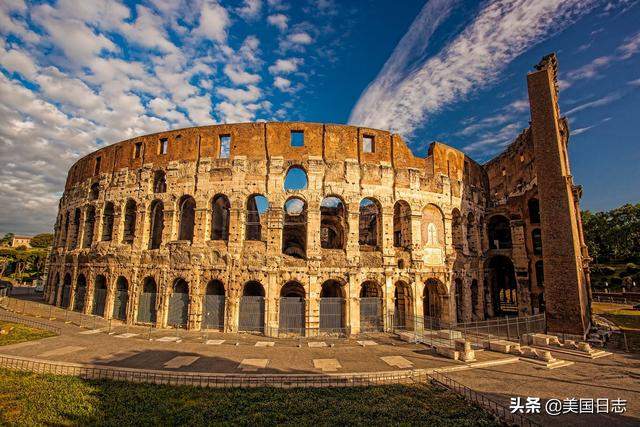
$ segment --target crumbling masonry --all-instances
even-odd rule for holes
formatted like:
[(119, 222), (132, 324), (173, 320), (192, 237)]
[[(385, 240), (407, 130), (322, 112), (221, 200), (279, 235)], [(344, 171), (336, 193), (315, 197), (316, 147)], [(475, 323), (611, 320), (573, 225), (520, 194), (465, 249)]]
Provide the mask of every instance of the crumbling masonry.
[(54, 248), (49, 261), (47, 295), (51, 304), (126, 322), (223, 331), (258, 331), (268, 335), (333, 333), (350, 334), (399, 326), (410, 328), (425, 317), (446, 322), (464, 322), (508, 315), (526, 316), (546, 311), (550, 331), (583, 334), (590, 324), (588, 256), (582, 233), (578, 202), (581, 190), (572, 183), (567, 152), (569, 129), (557, 106), (556, 57), (550, 54), (528, 76), (531, 123), (504, 152), (483, 166), (443, 143), (431, 143), (427, 158), (415, 158), (399, 136), (380, 130), (351, 126), (294, 122), (220, 125), (183, 129), (139, 137), (105, 147), (79, 160), (70, 170), (56, 223)]

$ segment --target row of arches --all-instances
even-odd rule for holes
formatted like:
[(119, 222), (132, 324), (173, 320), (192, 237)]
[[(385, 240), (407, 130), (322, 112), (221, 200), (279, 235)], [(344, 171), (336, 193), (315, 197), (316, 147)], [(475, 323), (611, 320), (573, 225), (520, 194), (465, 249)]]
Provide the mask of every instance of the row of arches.
[[(299, 281), (291, 280), (281, 286), (278, 301), (278, 333), (283, 334), (304, 334), (308, 327), (308, 316), (307, 312), (308, 296), (304, 287)], [(326, 280), (320, 287), (318, 330), (325, 333), (344, 333), (347, 327), (347, 297), (344, 283), (337, 280)], [(239, 305), (238, 331), (264, 332), (265, 320), (265, 289), (260, 281), (250, 280), (243, 285)], [(382, 331), (384, 324), (384, 308), (383, 289), (377, 281), (367, 280), (361, 284), (359, 293), (360, 313), (360, 330), (364, 332)], [(224, 330), (227, 316), (225, 286), (220, 280), (215, 279), (208, 282), (202, 299), (202, 328)], [(86, 301), (87, 291), (87, 278), (81, 273), (77, 276), (74, 297), (73, 310), (106, 317), (108, 292), (105, 275), (95, 276), (92, 301)], [(185, 279), (179, 278), (172, 283), (167, 309), (167, 326), (185, 328), (189, 325), (190, 294), (189, 285)], [(138, 304), (133, 323), (157, 324), (161, 298), (155, 278), (149, 276), (144, 279), (138, 298)], [(394, 286), (393, 322), (395, 327), (407, 327), (413, 324), (416, 315), (411, 287), (406, 282), (398, 281)], [(127, 322), (131, 298), (128, 280), (122, 275), (116, 279), (112, 300), (110, 317)], [(429, 279), (424, 290), (424, 316), (437, 316), (441, 315), (440, 296), (446, 292), (443, 284), (436, 279)], [(64, 277), (60, 291), (59, 274), (55, 278), (53, 291), (56, 296), (61, 292), (59, 305), (66, 309), (71, 308), (71, 276), (68, 272)], [(91, 304), (86, 310), (84, 304)]]
[[(298, 258), (306, 258), (308, 214), (306, 201), (295, 195), (284, 203), (282, 253)], [(327, 196), (320, 203), (320, 242), (323, 249), (345, 249), (349, 232), (348, 217), (345, 203), (338, 196)], [(359, 206), (358, 243), (363, 250), (380, 250), (382, 245), (382, 207), (375, 198), (364, 198)], [(263, 195), (255, 194), (248, 198), (246, 204), (245, 240), (264, 241), (263, 229), (266, 225), (266, 215), (269, 205), (268, 201)], [(210, 240), (229, 241), (231, 203), (226, 195), (218, 194), (210, 201)], [(412, 212), (408, 202), (399, 199), (393, 206), (393, 243), (395, 247), (412, 250)], [(423, 209), (421, 217), (421, 238), (424, 245), (439, 246), (444, 244), (444, 216), (437, 206), (429, 204)], [(191, 195), (183, 195), (178, 202), (178, 240), (193, 241), (196, 222), (196, 201)], [(148, 214), (149, 228), (148, 249), (158, 249), (162, 246), (165, 226), (165, 207), (161, 200), (157, 199), (151, 202)], [(129, 198), (124, 206), (123, 243), (132, 243), (137, 233), (136, 224), (138, 207), (135, 200)], [(102, 228), (100, 240), (111, 241), (114, 236), (114, 221), (116, 210), (113, 202), (109, 201), (104, 206), (102, 217)], [(96, 221), (96, 209), (92, 204), (86, 208), (83, 247), (89, 247), (93, 244)], [(74, 222), (73, 227), (68, 224), (70, 213), (66, 213), (63, 244), (69, 236), (75, 241), (80, 230), (81, 208), (76, 208), (73, 216)], [(75, 242), (68, 246), (75, 249)]]

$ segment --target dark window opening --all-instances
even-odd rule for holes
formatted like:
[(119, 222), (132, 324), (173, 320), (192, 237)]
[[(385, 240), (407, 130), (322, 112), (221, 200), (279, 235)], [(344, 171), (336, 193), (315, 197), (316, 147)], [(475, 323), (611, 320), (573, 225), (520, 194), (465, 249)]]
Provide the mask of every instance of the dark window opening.
[(540, 222), (540, 215), (539, 200), (534, 198), (529, 200), (528, 203), (529, 218), (531, 223), (534, 224), (539, 224)]
[(307, 213), (306, 204), (302, 199), (296, 198), (291, 198), (285, 203), (284, 210), (283, 236), (282, 241), (282, 250), (283, 254), (302, 259), (306, 259), (307, 223)]
[(135, 237), (136, 229), (136, 225), (137, 205), (135, 201), (131, 199), (129, 199), (126, 204), (125, 211), (124, 234), (123, 238), (123, 242), (129, 244), (133, 243)]
[(320, 209), (321, 213), (321, 247), (324, 249), (344, 249), (346, 242), (346, 231), (347, 227), (346, 212), (344, 205), (340, 199), (336, 197), (327, 197), (322, 200)]
[(544, 286), (544, 276), (543, 261), (537, 261), (535, 264), (536, 283), (538, 287), (543, 288)]
[(220, 240), (227, 241), (229, 238), (230, 203), (227, 197), (223, 195), (216, 195), (212, 201), (211, 233), (211, 240)]
[(134, 144), (134, 159), (137, 159), (141, 157), (142, 145), (141, 141)]
[(183, 196), (179, 204), (180, 210), (179, 233), (178, 240), (187, 240), (193, 242), (195, 221), (195, 210), (196, 204), (194, 198), (190, 196)]
[(159, 142), (159, 153), (160, 155), (164, 155), (167, 154), (168, 150), (168, 139), (166, 138), (162, 138)]
[(157, 200), (152, 203), (151, 208), (151, 221), (150, 234), (149, 249), (156, 249), (160, 248), (162, 242), (162, 238), (164, 227), (164, 220), (163, 203)]
[(499, 215), (490, 218), (488, 226), (488, 232), (490, 249), (508, 249), (512, 247), (512, 242), (510, 224), (509, 220), (506, 217)]
[(534, 229), (532, 232), (532, 239), (533, 251), (535, 255), (542, 255), (542, 241), (541, 230), (539, 229)]
[(251, 195), (247, 201), (247, 208), (245, 230), (245, 239), (251, 241), (264, 241), (266, 236), (262, 236), (262, 229), (266, 224), (266, 215), (268, 208), (268, 201), (263, 195)]
[(85, 223), (85, 232), (83, 242), (83, 247), (88, 248), (92, 246), (93, 241), (95, 221), (95, 208), (91, 205), (87, 210), (86, 214)]
[(473, 213), (470, 212), (467, 216), (467, 239), (468, 249), (470, 253), (475, 253), (477, 250), (475, 230), (475, 219)]
[(101, 165), (101, 156), (97, 156), (99, 157), (96, 157), (95, 162), (94, 174), (96, 175), (100, 173)]
[(166, 179), (166, 175), (164, 171), (160, 170), (158, 170), (154, 172), (154, 178), (153, 189), (154, 193), (165, 193), (167, 189)]
[(452, 243), (455, 249), (462, 252), (463, 246), (462, 223), (460, 211), (455, 208), (452, 213)]
[(91, 185), (89, 198), (91, 199), (89, 200), (97, 200), (99, 196), (99, 192), (100, 188), (99, 183), (96, 182)]
[(104, 241), (111, 241), (113, 236), (114, 214), (114, 205), (112, 202), (108, 202), (105, 206), (103, 213), (103, 226), (101, 240)]
[(73, 225), (73, 233), (71, 245), (71, 249), (73, 249), (77, 248), (78, 244), (80, 229), (81, 212), (79, 208), (76, 208), (74, 212)]
[(461, 278), (455, 278), (455, 290), (456, 312), (456, 319), (457, 323), (461, 323), (463, 320), (463, 307), (462, 292), (462, 288), (463, 284)]
[(380, 214), (381, 214), (379, 206), (377, 202), (369, 198), (365, 198), (360, 202), (359, 223), (359, 243), (361, 249), (370, 250), (377, 250), (380, 242), (381, 222)]
[(394, 238), (394, 247), (402, 248), (407, 250), (411, 250), (412, 240), (411, 209), (409, 205), (406, 201), (400, 200), (395, 203), (394, 208), (393, 220)]

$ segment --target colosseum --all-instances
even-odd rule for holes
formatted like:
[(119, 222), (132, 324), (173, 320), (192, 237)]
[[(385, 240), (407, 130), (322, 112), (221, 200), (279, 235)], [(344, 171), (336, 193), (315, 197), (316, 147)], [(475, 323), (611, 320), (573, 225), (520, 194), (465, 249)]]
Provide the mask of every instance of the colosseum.
[(345, 335), (389, 330), (393, 324), (409, 328), (426, 319), (446, 323), (475, 321), (507, 316), (526, 316), (545, 312), (549, 331), (584, 334), (590, 326), (589, 259), (581, 229), (579, 203), (581, 188), (572, 183), (568, 158), (569, 128), (557, 105), (556, 58), (550, 54), (527, 76), (532, 122), (505, 151), (484, 165), (478, 164), (459, 150), (433, 141), (425, 158), (415, 157), (400, 136), (386, 131), (354, 126), (297, 122), (225, 124), (168, 131), (119, 142), (85, 156), (71, 167), (59, 206), (53, 250), (48, 263), (47, 301), (65, 308), (133, 324), (229, 332), (252, 331), (267, 335), (339, 333)]

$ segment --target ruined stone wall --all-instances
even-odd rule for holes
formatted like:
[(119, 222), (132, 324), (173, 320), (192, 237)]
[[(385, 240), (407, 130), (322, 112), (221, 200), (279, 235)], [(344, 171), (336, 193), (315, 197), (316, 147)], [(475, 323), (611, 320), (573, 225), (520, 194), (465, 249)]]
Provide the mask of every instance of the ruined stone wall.
[[(226, 300), (223, 329), (237, 332), (244, 284), (256, 280), (263, 286), (265, 299), (265, 332), (278, 330), (280, 293), (284, 284), (295, 280), (305, 289), (305, 327), (315, 330), (320, 322), (320, 298), (323, 283), (331, 280), (338, 283), (346, 304), (344, 324), (351, 334), (359, 332), (361, 284), (374, 281), (381, 290), (385, 326), (394, 312), (422, 318), (424, 292), (433, 292), (432, 300), (437, 299), (438, 317), (447, 321), (481, 319), (485, 317), (483, 301), (471, 308), (471, 281), (481, 281), (482, 254), (486, 245), (484, 226), (488, 181), (484, 170), (457, 150), (440, 143), (432, 143), (427, 158), (415, 158), (401, 138), (388, 132), (350, 126), (294, 122), (221, 125), (176, 130), (138, 137), (106, 147), (79, 160), (70, 170), (55, 229), (55, 246), (50, 262), (48, 294), (52, 303), (61, 303), (65, 278), (70, 283), (72, 309), (78, 276), (87, 278), (84, 312), (91, 313), (95, 278), (102, 274), (107, 280), (106, 318), (112, 316), (117, 283), (128, 283), (127, 322), (137, 323), (138, 303), (145, 279), (153, 278), (158, 287), (157, 326), (166, 327), (175, 284), (182, 278), (188, 285), (188, 329), (202, 328), (204, 292), (208, 283), (215, 279), (223, 283)], [(284, 205), (292, 196), (302, 199), (306, 206), (306, 255), (303, 259), (282, 254)], [(324, 197), (337, 196), (346, 208), (346, 239), (344, 249), (322, 249), (320, 239), (320, 205)], [(380, 242), (376, 250), (361, 249), (358, 238), (360, 202), (365, 198), (374, 199), (380, 209)], [(246, 241), (247, 199), (256, 193), (268, 198), (269, 208), (261, 220), (263, 237), (260, 241)], [(218, 194), (227, 196), (230, 205), (228, 240), (212, 240), (212, 202)], [(194, 239), (180, 240), (180, 204), (186, 195), (195, 199)], [(307, 173), (308, 188), (286, 192), (282, 184), (290, 167), (300, 167)], [(400, 210), (409, 222), (401, 227), (406, 245), (394, 246), (394, 205), (401, 200), (406, 208)], [(161, 243), (157, 249), (151, 249), (153, 213), (152, 206), (163, 204)], [(457, 319), (452, 284), (457, 277), (464, 281), (462, 318)], [(464, 243), (454, 248), (452, 237), (452, 216), (456, 211), (462, 217)], [(104, 209), (113, 202), (113, 237), (106, 241), (102, 239), (107, 222)], [(154, 177), (159, 170), (166, 174), (166, 192), (154, 192)], [(134, 206), (135, 230), (130, 241), (127, 237), (133, 226), (125, 226), (128, 206)], [(304, 146), (294, 147), (290, 142), (290, 131), (304, 131)], [(220, 156), (221, 136), (231, 136), (229, 158)], [(363, 137), (375, 140), (373, 152), (363, 151)], [(396, 288), (402, 288), (402, 303), (396, 302)]]

